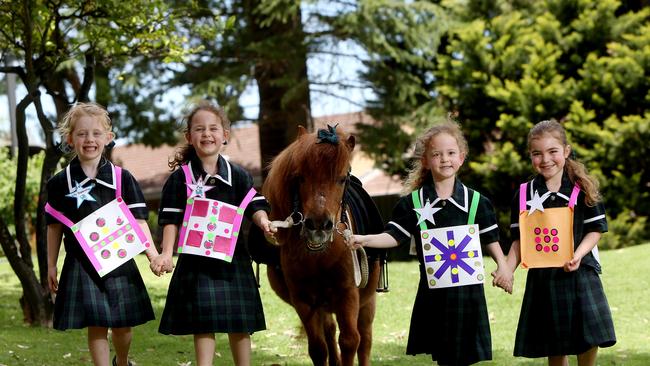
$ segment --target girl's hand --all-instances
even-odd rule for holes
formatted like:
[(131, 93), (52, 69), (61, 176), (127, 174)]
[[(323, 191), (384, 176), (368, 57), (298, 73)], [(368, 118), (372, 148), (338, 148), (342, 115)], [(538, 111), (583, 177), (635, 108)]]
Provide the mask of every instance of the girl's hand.
[(58, 290), (58, 281), (57, 277), (58, 273), (58, 270), (56, 266), (50, 266), (48, 269), (48, 284), (49, 288), (52, 293), (56, 294)]
[(570, 261), (566, 262), (563, 267), (565, 272), (571, 272), (575, 271), (580, 267), (581, 259), (582, 258), (573, 257)]
[(346, 240), (346, 244), (350, 250), (355, 250), (359, 248), (363, 247), (363, 235), (351, 235), (347, 241)]
[(493, 286), (497, 286), (501, 288), (508, 293), (512, 294), (514, 278), (513, 272), (508, 269), (510, 268), (503, 268), (503, 266), (500, 266), (490, 274), (493, 276), (493, 283), (492, 281)]
[(172, 272), (174, 266), (171, 257), (163, 254), (153, 257), (150, 264), (151, 271), (158, 276), (163, 275), (161, 274)]

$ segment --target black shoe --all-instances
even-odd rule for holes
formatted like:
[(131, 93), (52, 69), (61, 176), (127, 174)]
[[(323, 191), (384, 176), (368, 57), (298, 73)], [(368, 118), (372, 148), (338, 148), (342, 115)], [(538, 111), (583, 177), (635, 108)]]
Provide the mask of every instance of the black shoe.
[[(117, 366), (116, 357), (115, 355), (112, 360), (112, 366)], [(129, 366), (133, 366), (132, 362), (129, 360), (128, 359), (127, 364)]]

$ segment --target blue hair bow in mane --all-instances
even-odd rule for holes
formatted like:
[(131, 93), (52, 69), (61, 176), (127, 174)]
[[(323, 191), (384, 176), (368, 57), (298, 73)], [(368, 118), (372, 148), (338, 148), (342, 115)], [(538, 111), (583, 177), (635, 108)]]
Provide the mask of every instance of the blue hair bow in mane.
[(326, 129), (319, 129), (317, 132), (317, 143), (324, 143), (322, 142), (329, 143), (334, 145), (338, 145), (339, 141), (338, 135), (336, 133), (336, 127), (339, 125), (337, 124), (334, 126), (330, 126), (328, 123), (327, 127), (327, 131)]

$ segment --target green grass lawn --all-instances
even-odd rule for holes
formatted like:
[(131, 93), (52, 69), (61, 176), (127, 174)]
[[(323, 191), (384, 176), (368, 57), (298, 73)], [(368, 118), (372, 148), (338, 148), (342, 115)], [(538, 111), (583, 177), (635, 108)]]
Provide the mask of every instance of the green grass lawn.
[[(646, 263), (650, 258), (650, 243), (629, 248), (601, 253), (604, 270), (602, 278), (614, 318), (618, 341), (614, 347), (600, 350), (598, 365), (650, 365), (650, 269)], [(5, 258), (0, 258), (0, 365), (90, 365), (91, 361), (87, 350), (85, 329), (63, 332), (24, 326), (18, 300), (22, 292), (18, 281)], [(417, 283), (417, 262), (396, 262), (390, 264), (390, 292), (379, 294), (374, 330), (372, 360), (374, 365), (431, 365), (428, 356), (404, 356), (412, 305)], [(293, 309), (284, 303), (273, 293), (265, 279), (263, 265), (261, 292), (268, 329), (253, 335), (253, 365), (310, 365), (306, 347), (306, 338), (301, 334), (298, 319)], [(486, 292), (491, 323), (494, 360), (482, 365), (546, 365), (545, 359), (527, 359), (515, 358), (511, 355), (525, 280), (526, 270), (517, 270), (514, 295), (508, 295), (499, 289), (487, 285)], [(158, 320), (135, 328), (131, 356), (136, 365), (195, 365), (192, 336), (163, 336), (157, 332)], [(150, 274), (145, 256), (139, 256), (138, 263), (145, 278), (157, 317), (161, 315), (170, 275), (158, 278)], [(218, 335), (216, 365), (232, 365), (226, 336)], [(492, 272), (494, 264), (487, 258), (486, 273)], [(574, 357), (570, 364), (576, 365)]]

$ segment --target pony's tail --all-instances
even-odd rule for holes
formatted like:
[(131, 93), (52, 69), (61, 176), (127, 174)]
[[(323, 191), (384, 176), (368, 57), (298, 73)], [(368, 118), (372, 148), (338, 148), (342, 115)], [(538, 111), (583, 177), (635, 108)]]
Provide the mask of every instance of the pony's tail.
[(595, 206), (602, 198), (599, 191), (599, 182), (595, 177), (589, 174), (584, 164), (570, 158), (566, 160), (565, 167), (571, 182), (576, 183), (581, 187), (581, 189), (585, 194), (585, 202), (587, 206)]

